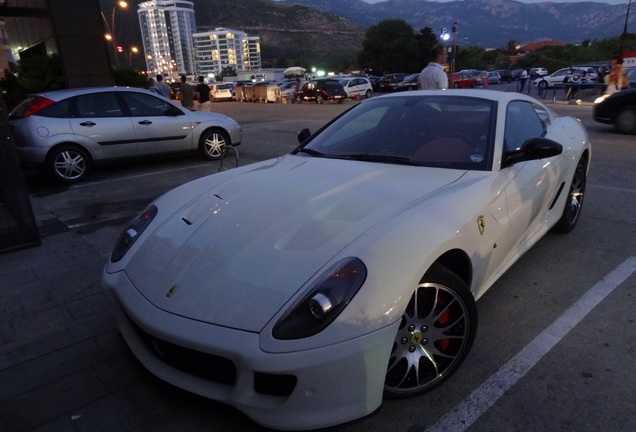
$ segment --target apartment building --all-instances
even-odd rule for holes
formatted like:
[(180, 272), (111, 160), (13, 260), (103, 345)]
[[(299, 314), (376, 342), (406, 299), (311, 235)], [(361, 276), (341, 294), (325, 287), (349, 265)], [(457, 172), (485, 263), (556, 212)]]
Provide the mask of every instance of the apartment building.
[(248, 36), (246, 32), (224, 28), (217, 28), (212, 31), (200, 32), (193, 34), (197, 74), (212, 78), (219, 74), (224, 68), (229, 67), (238, 72), (258, 71), (261, 67), (260, 37)]
[(196, 73), (195, 56), (193, 48), (193, 35), (196, 29), (194, 6), (192, 2), (181, 0), (155, 0), (139, 3), (138, 14), (143, 46), (146, 57), (146, 63), (149, 74), (154, 75), (160, 74), (169, 79), (177, 79), (179, 75), (184, 74), (192, 75)]

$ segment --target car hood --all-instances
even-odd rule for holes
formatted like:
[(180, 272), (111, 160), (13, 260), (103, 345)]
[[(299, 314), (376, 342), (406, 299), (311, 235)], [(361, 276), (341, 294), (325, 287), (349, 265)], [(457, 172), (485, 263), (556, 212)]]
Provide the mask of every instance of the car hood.
[[(153, 223), (157, 226), (137, 249), (126, 266), (126, 273), (138, 290), (155, 306), (169, 312), (213, 324), (255, 332), (260, 331), (297, 291), (349, 244), (371, 228), (399, 213), (426, 195), (455, 181), (463, 175), (464, 171), (316, 158), (289, 155), (273, 163), (252, 168), (246, 166), (242, 173), (222, 182), (216, 181), (218, 174), (208, 178), (213, 186), (195, 198), (188, 198), (188, 185), (167, 194), (158, 201), (159, 214)], [(173, 204), (175, 200), (185, 202), (171, 215), (162, 215), (162, 203)]]

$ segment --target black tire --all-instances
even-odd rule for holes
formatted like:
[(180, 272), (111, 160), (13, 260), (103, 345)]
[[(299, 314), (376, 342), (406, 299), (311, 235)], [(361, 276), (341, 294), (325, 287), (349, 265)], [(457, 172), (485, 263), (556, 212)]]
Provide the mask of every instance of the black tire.
[(538, 83), (538, 87), (543, 90), (544, 90), (548, 88), (548, 85), (547, 81), (543, 80)]
[(392, 348), (385, 378), (384, 391), (386, 396), (392, 398), (402, 398), (414, 396), (427, 392), (447, 381), (458, 369), (465, 359), (472, 346), (476, 334), (477, 324), (477, 310), (474, 298), (463, 280), (443, 266), (435, 263), (424, 276), (414, 292), (405, 311)]
[(553, 229), (554, 232), (563, 233), (568, 233), (572, 231), (578, 222), (583, 205), (586, 185), (587, 163), (587, 159), (584, 155), (579, 161), (575, 170), (570, 188), (562, 214), (559, 220)]
[(69, 145), (64, 145), (55, 148), (48, 154), (45, 165), (48, 172), (54, 176), (58, 180), (67, 183), (76, 183), (84, 180), (92, 169), (92, 161), (88, 153), (83, 149), (77, 146)]
[(624, 134), (636, 134), (636, 107), (628, 107), (621, 110), (616, 117), (615, 122), (615, 126), (617, 131)]
[(209, 129), (202, 134), (199, 141), (199, 152), (204, 159), (211, 160), (217, 160), (224, 156), (228, 150), (228, 147), (231, 146), (231, 141), (229, 135), (224, 130), (216, 128), (218, 129)]
[(322, 94), (321, 96), (320, 94), (316, 96), (316, 103), (318, 104), (322, 104), (324, 100)]
[(368, 99), (372, 97), (372, 91), (368, 89), (365, 94), (365, 98)]
[(454, 88), (456, 88), (456, 89), (460, 87), (458, 83), (454, 83)]

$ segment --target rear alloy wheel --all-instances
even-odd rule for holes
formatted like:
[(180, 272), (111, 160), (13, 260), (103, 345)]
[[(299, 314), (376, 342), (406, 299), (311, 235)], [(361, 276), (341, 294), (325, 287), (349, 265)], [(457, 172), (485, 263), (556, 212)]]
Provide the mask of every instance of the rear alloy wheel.
[(86, 151), (78, 147), (72, 146), (62, 146), (55, 149), (48, 155), (47, 159), (46, 166), (50, 173), (57, 179), (67, 183), (75, 183), (83, 180), (88, 174), (91, 168), (91, 161)]
[(320, 95), (317, 95), (316, 99), (316, 103), (318, 104), (322, 104), (324, 100), (322, 95), (318, 94)]
[(616, 117), (615, 124), (616, 129), (621, 133), (626, 134), (636, 134), (636, 108), (630, 107), (631, 108), (626, 108), (620, 111)]
[(372, 97), (372, 91), (368, 89), (365, 94), (365, 98), (368, 99)]
[(463, 280), (441, 265), (434, 264), (424, 276), (416, 288), (404, 313), (392, 347), (385, 379), (384, 390), (387, 397), (400, 398), (415, 396), (429, 391), (446, 381), (461, 365), (471, 348), (476, 334), (477, 322), (477, 311), (474, 298)]
[(224, 156), (231, 144), (230, 138), (226, 132), (220, 129), (212, 129), (203, 133), (200, 139), (199, 150), (203, 158), (209, 160), (217, 160)]
[(579, 219), (583, 204), (586, 184), (587, 162), (586, 158), (582, 157), (579, 161), (575, 170), (571, 185), (562, 215), (556, 225), (554, 226), (553, 231), (561, 233), (567, 233), (573, 230)]

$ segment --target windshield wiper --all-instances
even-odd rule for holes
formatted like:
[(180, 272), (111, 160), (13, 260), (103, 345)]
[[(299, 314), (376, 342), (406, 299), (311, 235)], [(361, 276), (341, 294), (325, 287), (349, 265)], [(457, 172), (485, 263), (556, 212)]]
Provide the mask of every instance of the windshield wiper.
[(414, 161), (407, 157), (389, 155), (379, 154), (375, 154), (363, 153), (361, 154), (349, 155), (348, 157), (352, 159), (363, 161), (376, 162), (386, 162), (400, 164), (411, 165), (415, 165)]
[(308, 148), (304, 147), (300, 148), (296, 151), (303, 153), (306, 153), (313, 156), (324, 156), (324, 153)]

